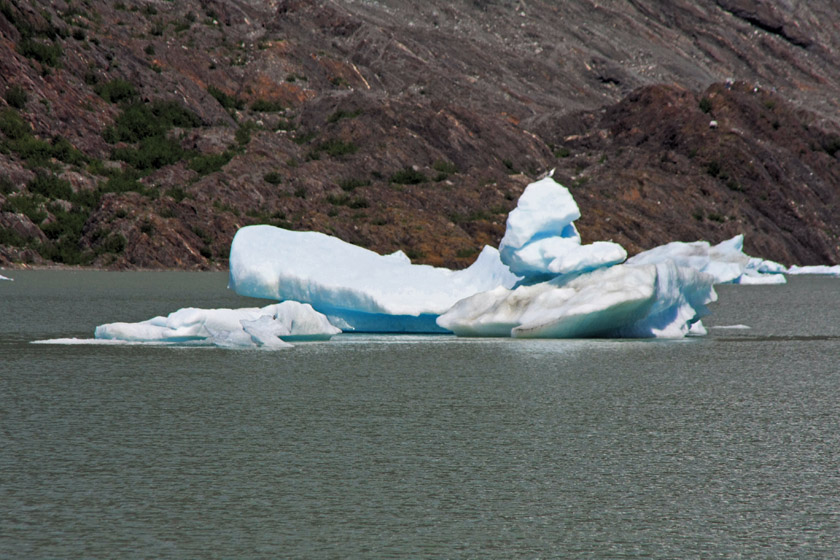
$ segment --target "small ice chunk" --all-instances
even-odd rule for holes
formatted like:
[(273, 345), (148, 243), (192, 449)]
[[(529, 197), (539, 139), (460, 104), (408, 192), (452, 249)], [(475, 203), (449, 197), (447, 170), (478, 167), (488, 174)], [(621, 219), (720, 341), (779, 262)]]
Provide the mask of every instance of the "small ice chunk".
[(176, 343), (201, 343), (225, 347), (254, 347), (279, 348), (291, 346), (284, 340), (325, 340), (342, 331), (330, 323), (326, 317), (312, 309), (310, 305), (292, 301), (288, 301), (260, 308), (216, 309), (183, 308), (165, 316), (160, 316), (137, 323), (118, 322), (98, 326), (95, 330), (94, 338), (139, 342)]
[(804, 266), (792, 265), (787, 271), (788, 274), (793, 275), (821, 275), (836, 276), (840, 277), (840, 265), (829, 266), (827, 265), (816, 265)]
[[(686, 242), (672, 242), (640, 253), (628, 259), (627, 264), (633, 265), (661, 263), (670, 260), (679, 266), (692, 268), (713, 275), (716, 284), (729, 283), (737, 283), (742, 276), (747, 271), (751, 258), (743, 252), (743, 235), (737, 235), (732, 238), (713, 246), (706, 241)], [(768, 283), (777, 283), (768, 279)]]

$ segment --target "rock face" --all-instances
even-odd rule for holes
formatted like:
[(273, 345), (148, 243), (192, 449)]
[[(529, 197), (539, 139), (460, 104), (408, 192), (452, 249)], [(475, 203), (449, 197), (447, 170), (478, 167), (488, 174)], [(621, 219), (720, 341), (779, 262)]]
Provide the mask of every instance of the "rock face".
[(585, 243), (610, 238), (634, 253), (671, 240), (717, 242), (744, 232), (746, 252), (790, 264), (840, 263), (840, 112), (840, 41), (833, 2), (781, 3), (752, 0), (625, 2), (488, 0), (355, 2), (310, 0), (198, 2), (59, 2), (2, 0), (0, 14), (0, 265), (57, 262), (119, 268), (224, 268), (233, 233), (246, 224), (265, 223), (328, 233), (385, 254), (400, 249), (418, 262), (455, 267), (469, 265), (484, 244), (499, 245), (506, 217), (526, 185), (549, 169), (572, 190), (583, 215), (577, 223)]

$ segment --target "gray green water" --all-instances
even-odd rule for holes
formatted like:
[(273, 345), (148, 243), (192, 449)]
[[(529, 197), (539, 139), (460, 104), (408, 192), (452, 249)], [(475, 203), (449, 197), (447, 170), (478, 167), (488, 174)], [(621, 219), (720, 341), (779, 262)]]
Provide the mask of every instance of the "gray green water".
[(710, 329), (709, 337), (676, 341), (585, 341), (462, 340), (449, 337), (343, 336), (278, 352), (191, 348), (34, 345), (36, 339), (91, 336), (97, 323), (137, 321), (185, 307), (239, 307), (260, 303), (227, 293), (223, 274), (3, 271), (16, 282), (0, 282), (0, 558), (830, 558), (840, 553), (840, 279), (793, 278), (788, 286), (722, 287), (707, 326), (749, 325), (750, 329)]

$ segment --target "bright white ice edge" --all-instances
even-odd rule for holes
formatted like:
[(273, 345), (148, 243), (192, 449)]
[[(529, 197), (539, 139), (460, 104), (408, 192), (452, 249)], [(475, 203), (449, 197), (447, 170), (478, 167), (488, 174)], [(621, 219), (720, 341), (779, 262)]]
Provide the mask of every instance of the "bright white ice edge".
[[(549, 176), (528, 186), (508, 218), (506, 232), (498, 250), (486, 246), (472, 267), (459, 271), (414, 264), (401, 252), (384, 256), (321, 233), (290, 231), (270, 226), (247, 226), (238, 231), (231, 245), (229, 287), (241, 295), (284, 302), (259, 309), (231, 310), (187, 309), (139, 323), (115, 323), (97, 327), (95, 338), (136, 342), (207, 344), (226, 347), (286, 348), (292, 339), (326, 339), (339, 332), (396, 333), (452, 333), (462, 336), (525, 337), (537, 338), (646, 337), (676, 338), (707, 333), (700, 319), (708, 313), (707, 304), (716, 300), (715, 283), (762, 284), (784, 283), (787, 269), (778, 263), (752, 258), (743, 253), (743, 235), (713, 246), (704, 241), (670, 243), (627, 259), (624, 248), (613, 242), (582, 243), (574, 222), (581, 214), (569, 191)], [(840, 275), (840, 267), (810, 267), (807, 271)], [(305, 323), (305, 331), (294, 330)]]

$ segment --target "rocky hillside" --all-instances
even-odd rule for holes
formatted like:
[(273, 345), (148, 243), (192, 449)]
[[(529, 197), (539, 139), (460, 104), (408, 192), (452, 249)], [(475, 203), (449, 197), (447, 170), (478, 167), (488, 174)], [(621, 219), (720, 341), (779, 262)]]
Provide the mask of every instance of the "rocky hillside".
[(840, 29), (833, 0), (798, 3), (757, 0), (617, 1), (462, 0), (453, 2), (274, 0), (178, 1), (0, 0), (0, 265), (64, 263), (116, 268), (224, 268), (231, 238), (239, 227), (257, 222), (326, 232), (383, 253), (403, 249), (414, 261), (457, 267), (469, 264), (484, 244), (498, 244), (507, 214), (525, 185), (549, 170), (574, 193), (584, 214), (579, 224), (584, 240), (613, 239), (634, 252), (673, 240), (721, 240), (744, 232), (747, 252), (789, 264), (840, 263)]

